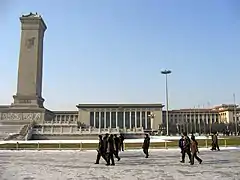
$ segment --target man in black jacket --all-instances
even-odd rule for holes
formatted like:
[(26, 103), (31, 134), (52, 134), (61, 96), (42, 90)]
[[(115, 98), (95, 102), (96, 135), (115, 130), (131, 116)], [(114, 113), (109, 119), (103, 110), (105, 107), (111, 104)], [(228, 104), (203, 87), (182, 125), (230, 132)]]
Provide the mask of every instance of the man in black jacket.
[(115, 156), (118, 160), (119, 162), (120, 160), (119, 154), (120, 144), (120, 139), (117, 135), (116, 133), (114, 136), (115, 150), (114, 154)]
[(144, 143), (143, 141), (143, 146), (142, 146), (144, 154), (146, 155), (145, 158), (148, 158), (149, 156), (148, 150), (149, 150), (150, 143), (150, 139), (148, 134), (145, 134)]
[(183, 146), (184, 136), (182, 135), (180, 140), (179, 141), (179, 147), (181, 150), (181, 154), (183, 151)]
[(187, 154), (189, 158), (189, 161), (191, 161), (191, 152), (190, 148), (191, 142), (190, 138), (188, 137), (186, 132), (184, 132), (183, 135), (184, 136), (183, 139), (181, 147), (183, 148), (181, 148), (182, 150), (182, 161), (179, 162), (184, 163), (185, 163), (185, 155)]
[(103, 139), (103, 150), (106, 155), (108, 144), (108, 139), (109, 135), (110, 134), (106, 133)]
[(107, 161), (106, 157), (106, 153), (104, 151), (104, 144), (102, 139), (102, 135), (99, 135), (99, 143), (97, 151), (98, 153), (97, 154), (97, 158), (95, 164), (99, 164), (99, 162), (101, 157), (106, 161)]
[(124, 151), (124, 139), (125, 139), (123, 135), (124, 134), (120, 134), (119, 139), (120, 137), (120, 150), (123, 151)]
[(109, 137), (107, 142), (108, 142), (107, 148), (107, 152), (108, 156), (107, 163), (106, 165), (110, 165), (110, 161), (111, 161), (111, 165), (115, 166), (113, 165), (115, 165), (114, 159), (113, 155), (114, 157), (114, 153), (115, 149), (114, 147), (115, 145), (113, 136), (112, 133)]

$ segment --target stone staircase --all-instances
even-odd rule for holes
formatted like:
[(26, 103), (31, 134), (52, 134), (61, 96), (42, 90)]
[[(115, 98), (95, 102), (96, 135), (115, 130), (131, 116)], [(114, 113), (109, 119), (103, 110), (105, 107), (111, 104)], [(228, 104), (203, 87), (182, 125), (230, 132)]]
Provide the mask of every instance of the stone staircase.
[(8, 138), (9, 136), (13, 136), (17, 134), (19, 134), (20, 130), (24, 127), (21, 125), (0, 125), (0, 140), (4, 140)]
[[(27, 134), (30, 127), (30, 125), (28, 124), (24, 125), (6, 125), (8, 126), (4, 125), (0, 126), (0, 130), (1, 134), (2, 134), (4, 135), (0, 136), (1, 140), (7, 141), (12, 140), (25, 140), (25, 138)], [(5, 133), (2, 133), (3, 132)]]

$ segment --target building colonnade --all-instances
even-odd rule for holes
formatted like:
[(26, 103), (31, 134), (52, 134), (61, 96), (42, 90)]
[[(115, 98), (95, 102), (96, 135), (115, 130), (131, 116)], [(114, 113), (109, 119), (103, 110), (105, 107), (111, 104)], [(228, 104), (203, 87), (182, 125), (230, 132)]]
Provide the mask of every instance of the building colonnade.
[(154, 126), (151, 123), (151, 118), (150, 116), (151, 112), (149, 111), (109, 111), (106, 110), (102, 111), (91, 111), (90, 114), (90, 126), (97, 128), (118, 128), (122, 129), (127, 128), (125, 129), (139, 128), (150, 129)]

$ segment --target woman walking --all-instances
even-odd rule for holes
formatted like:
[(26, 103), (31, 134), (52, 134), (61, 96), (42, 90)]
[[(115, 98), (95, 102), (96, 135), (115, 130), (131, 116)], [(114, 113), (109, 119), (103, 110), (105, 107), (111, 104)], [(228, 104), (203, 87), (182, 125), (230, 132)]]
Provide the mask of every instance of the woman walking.
[(200, 159), (197, 155), (198, 152), (199, 154), (198, 147), (198, 143), (193, 135), (191, 138), (191, 147), (190, 145), (192, 155), (191, 156), (191, 165), (195, 164), (194, 163), (194, 157), (199, 163), (200, 165), (202, 163), (202, 159)]

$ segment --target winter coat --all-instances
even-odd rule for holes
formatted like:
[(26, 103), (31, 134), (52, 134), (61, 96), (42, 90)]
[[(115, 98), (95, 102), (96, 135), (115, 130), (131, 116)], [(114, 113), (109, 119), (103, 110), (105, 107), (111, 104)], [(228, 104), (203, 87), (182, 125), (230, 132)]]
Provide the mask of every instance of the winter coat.
[(182, 150), (184, 146), (183, 147), (184, 143), (184, 141), (183, 143), (184, 139), (182, 137), (179, 141), (179, 148)]
[(218, 143), (218, 139), (217, 135), (213, 135), (212, 137), (212, 141), (215, 145), (216, 144)]
[(115, 151), (115, 143), (113, 138), (109, 137), (108, 140), (107, 154), (108, 153), (114, 153)]
[(199, 152), (198, 151), (198, 144), (196, 140), (193, 141), (192, 139), (190, 147), (192, 154)]
[(150, 138), (148, 137), (147, 136), (144, 140), (142, 148), (144, 149), (148, 149), (150, 144)]
[(101, 139), (99, 139), (98, 150), (100, 152), (104, 152), (104, 141)]

